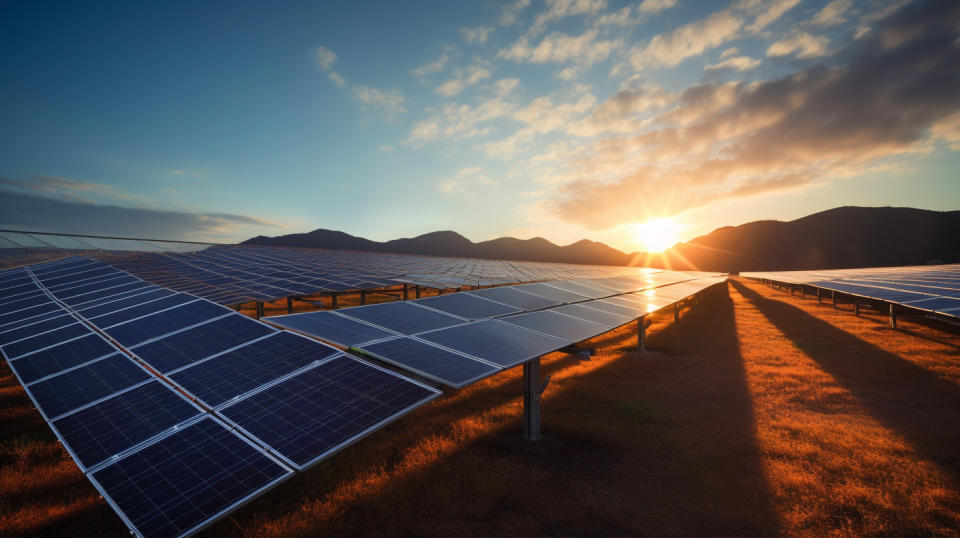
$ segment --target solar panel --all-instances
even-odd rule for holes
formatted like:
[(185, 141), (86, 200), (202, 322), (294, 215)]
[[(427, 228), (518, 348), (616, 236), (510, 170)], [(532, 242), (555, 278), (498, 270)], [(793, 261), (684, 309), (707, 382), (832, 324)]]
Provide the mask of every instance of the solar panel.
[(126, 356), (116, 353), (80, 367), (59, 373), (28, 385), (27, 388), (37, 406), (49, 420), (82, 406), (110, 395), (151, 378), (149, 373)]
[(41, 319), (47, 319), (50, 314), (61, 315), (65, 310), (54, 302), (48, 302), (16, 312), (11, 312), (0, 316), (0, 327), (7, 328), (11, 328), (25, 324), (32, 323)]
[(339, 350), (301, 336), (286, 332), (278, 332), (268, 337), (194, 364), (169, 376), (173, 381), (209, 407), (214, 408), (239, 397), (259, 387), (311, 364), (338, 354)]
[(212, 418), (206, 418), (176, 431), (90, 474), (90, 479), (134, 533), (144, 536), (177, 536), (194, 532), (291, 475), (292, 471)]
[(538, 310), (563, 303), (562, 302), (519, 290), (514, 287), (496, 287), (480, 290), (470, 291), (469, 294), (496, 301), (509, 305), (524, 311)]
[(341, 355), (299, 373), (222, 409), (220, 414), (271, 448), (297, 469), (303, 469), (432, 399), (438, 395), (439, 391), (416, 383), (386, 370), (367, 364), (348, 356)]
[(498, 320), (485, 320), (465, 325), (452, 327), (422, 334), (418, 337), (428, 341), (495, 364), (505, 368), (511, 367), (526, 361), (557, 350), (573, 342), (536, 333)]
[(608, 327), (584, 320), (549, 310), (532, 312), (501, 318), (501, 321), (543, 333), (552, 336), (573, 342), (579, 342), (609, 331)]
[(640, 312), (638, 308), (631, 306), (620, 305), (609, 301), (605, 299), (583, 302), (581, 305), (607, 312), (629, 319), (634, 319), (646, 313), (644, 312)]
[(106, 329), (107, 333), (123, 346), (130, 347), (153, 338), (159, 337), (184, 328), (232, 313), (230, 310), (209, 301), (199, 300), (165, 310)]
[(617, 327), (631, 321), (632, 317), (612, 313), (578, 304), (556, 307), (550, 310), (600, 324), (612, 328)]
[(360, 348), (364, 353), (429, 379), (434, 380), (455, 388), (461, 388), (500, 371), (499, 367), (408, 337), (401, 337), (365, 345)]
[(43, 295), (42, 300), (33, 297), (15, 298), (15, 300), (6, 302), (3, 306), (3, 312), (12, 314), (45, 304), (49, 304), (45, 301), (49, 301), (49, 297)]
[(394, 332), (384, 330), (329, 311), (320, 311), (309, 313), (270, 317), (267, 320), (278, 325), (314, 336), (343, 347), (351, 347), (366, 342), (396, 336)]
[(1, 346), (63, 327), (72, 324), (77, 323), (77, 319), (67, 314), (64, 314), (59, 316), (38, 321), (34, 323), (25, 325), (12, 329), (0, 332), (0, 346)]
[(107, 314), (175, 294), (173, 291), (154, 287), (148, 291), (134, 294), (127, 297), (112, 300), (78, 309), (78, 313), (88, 319)]
[(137, 356), (158, 371), (165, 374), (199, 361), (216, 354), (276, 332), (273, 328), (240, 314), (234, 314), (131, 348)]
[(402, 301), (343, 309), (339, 314), (395, 331), (398, 333), (408, 335), (459, 324), (466, 323), (465, 319), (422, 307), (410, 301)]
[(489, 318), (519, 312), (520, 310), (516, 308), (464, 293), (454, 293), (448, 295), (444, 295), (415, 300), (416, 303), (467, 319), (473, 320)]
[(203, 411), (181, 395), (158, 380), (154, 379), (120, 392), (98, 402), (60, 417), (50, 424), (81, 468), (85, 472), (111, 458), (167, 431), (173, 427), (201, 416)]
[(554, 281), (544, 283), (545, 285), (575, 294), (590, 298), (598, 298), (608, 296), (617, 292), (607, 289), (601, 289), (581, 283), (566, 281)]
[(589, 297), (569, 292), (541, 283), (535, 283), (531, 284), (526, 284), (515, 286), (518, 290), (537, 295), (550, 299), (559, 303), (573, 303), (588, 300)]
[(77, 366), (112, 353), (118, 350), (100, 336), (91, 332), (89, 335), (46, 349), (31, 354), (16, 360), (8, 361), (9, 366), (18, 376), (22, 384), (26, 384), (63, 370)]
[(936, 297), (932, 298), (908, 302), (903, 304), (910, 307), (939, 312), (943, 312), (955, 309), (960, 308), (960, 299), (949, 297)]
[(116, 311), (96, 317), (86, 317), (90, 322), (99, 327), (105, 328), (120, 324), (168, 308), (196, 300), (196, 297), (186, 294), (179, 293), (172, 295), (160, 298), (141, 304)]
[(17, 358), (45, 348), (51, 347), (90, 332), (86, 326), (75, 321), (73, 324), (64, 326), (50, 331), (39, 334), (2, 346), (3, 353), (8, 360)]

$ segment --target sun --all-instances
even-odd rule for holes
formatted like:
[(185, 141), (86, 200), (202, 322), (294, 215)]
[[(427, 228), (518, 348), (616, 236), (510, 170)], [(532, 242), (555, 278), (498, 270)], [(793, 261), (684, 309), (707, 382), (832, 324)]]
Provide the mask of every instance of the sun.
[(679, 241), (679, 225), (671, 218), (660, 218), (641, 223), (635, 223), (635, 240), (641, 245), (646, 252), (653, 253), (660, 253), (671, 247)]

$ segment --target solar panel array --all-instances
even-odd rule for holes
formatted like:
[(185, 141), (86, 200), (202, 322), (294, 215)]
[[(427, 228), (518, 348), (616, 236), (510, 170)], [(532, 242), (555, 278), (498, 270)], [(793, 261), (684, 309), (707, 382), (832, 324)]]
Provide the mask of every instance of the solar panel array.
[(345, 348), (350, 348), (428, 379), (456, 388), (460, 388), (502, 370), (604, 333), (692, 295), (725, 279), (714, 274), (647, 270), (641, 276), (582, 279), (490, 288), (401, 302), (385, 303), (337, 310), (302, 313), (266, 318), (270, 323), (306, 334)]
[(188, 252), (206, 248), (211, 244), (191, 242), (171, 241), (92, 236), (38, 232), (29, 232), (5, 230), (0, 230), (0, 249), (51, 249), (81, 251), (110, 251), (165, 252)]
[(743, 277), (796, 284), (801, 284), (871, 299), (947, 316), (960, 317), (960, 265), (943, 265), (939, 266), (920, 266), (809, 271), (753, 272), (740, 273)]
[(440, 391), (347, 355), (320, 342), (273, 328), (210, 301), (156, 286), (100, 261), (77, 257), (0, 272), (0, 353), (71, 456), (135, 534), (147, 536), (174, 536), (194, 532), (284, 479), (437, 396)]
[(480, 287), (538, 281), (638, 274), (637, 268), (490, 260), (278, 247), (232, 245), (212, 247), (198, 252), (137, 254), (103, 253), (100, 258), (143, 279), (179, 291), (193, 294), (224, 305), (230, 305), (253, 301), (271, 301), (285, 297), (330, 292), (379, 289), (404, 283), (442, 289), (466, 286)]

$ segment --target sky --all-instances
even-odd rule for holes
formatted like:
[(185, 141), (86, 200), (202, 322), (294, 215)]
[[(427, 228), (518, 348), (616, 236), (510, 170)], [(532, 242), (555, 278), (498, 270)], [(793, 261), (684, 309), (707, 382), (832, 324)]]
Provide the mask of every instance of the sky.
[(0, 32), (0, 228), (230, 242), (261, 234), (274, 235), (328, 228), (381, 241), (452, 229), (473, 240), (540, 236), (564, 245), (587, 237), (629, 252), (641, 249), (637, 223), (670, 217), (684, 240), (720, 227), (764, 219), (788, 220), (841, 205), (908, 206), (939, 210), (960, 208), (960, 1), (765, 0), (704, 1), (682, 0), (480, 0), (473, 2), (18, 2), (4, 6)]

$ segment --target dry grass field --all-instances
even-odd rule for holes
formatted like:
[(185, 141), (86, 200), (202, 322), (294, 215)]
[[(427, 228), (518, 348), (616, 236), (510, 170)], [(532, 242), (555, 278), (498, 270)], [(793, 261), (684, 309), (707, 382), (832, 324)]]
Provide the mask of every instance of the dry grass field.
[[(515, 368), (458, 392), (451, 392), (264, 495), (204, 532), (210, 536), (397, 535), (459, 536), (792, 535), (957, 535), (960, 519), (960, 331), (919, 317), (901, 318), (901, 330), (891, 330), (880, 312), (854, 317), (848, 304), (839, 310), (746, 281), (732, 280), (686, 310), (677, 326), (669, 314), (653, 315), (646, 354), (637, 353), (633, 324), (594, 340), (598, 354), (589, 361), (558, 353), (545, 358), (543, 370), (552, 377), (543, 402), (545, 440), (535, 445), (521, 441), (521, 369)], [(57, 443), (5, 365), (0, 366), (0, 535), (122, 536), (125, 529)]]

